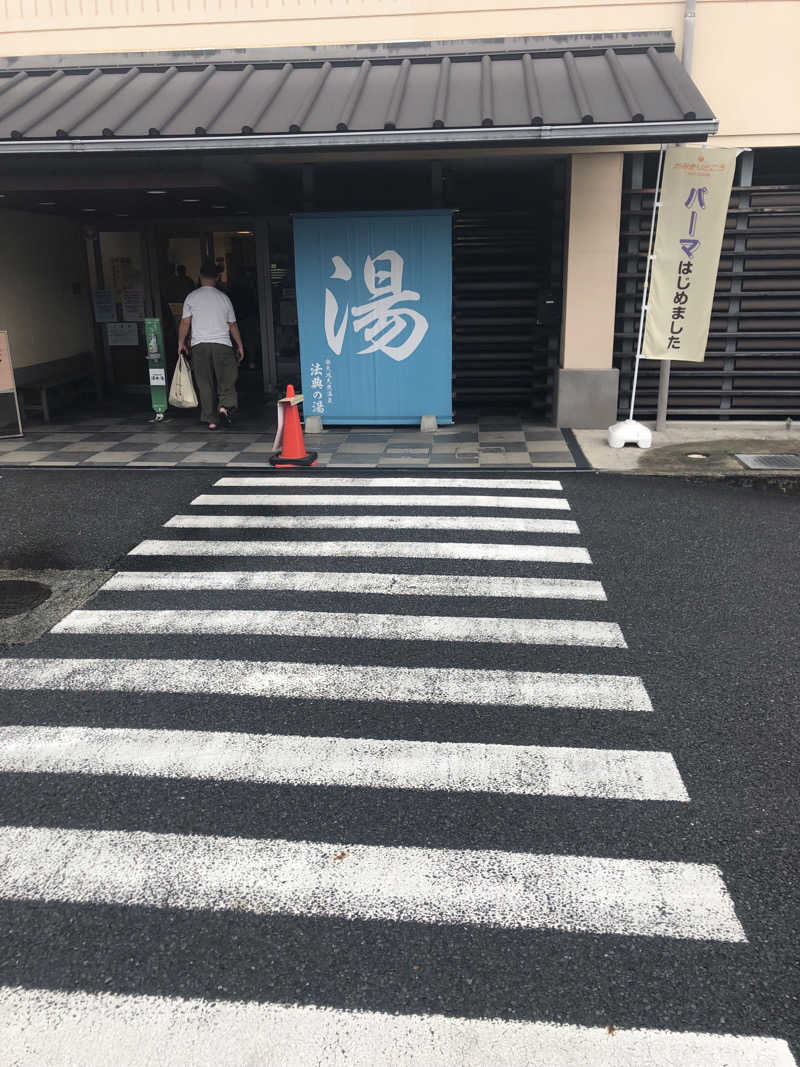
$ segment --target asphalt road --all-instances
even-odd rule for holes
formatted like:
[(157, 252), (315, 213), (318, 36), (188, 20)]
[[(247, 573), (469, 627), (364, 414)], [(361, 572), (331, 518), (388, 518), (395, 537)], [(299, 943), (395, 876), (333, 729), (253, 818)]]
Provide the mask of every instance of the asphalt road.
[[(55, 634), (8, 652), (10, 659), (87, 657), (165, 660), (284, 661), (306, 664), (319, 690), (297, 698), (201, 693), (0, 690), (0, 724), (204, 731), (479, 744), (588, 747), (672, 753), (691, 802), (393, 788), (25, 771), (0, 773), (0, 820), (4, 826), (155, 833), (453, 850), (490, 850), (718, 866), (747, 940), (632, 935), (624, 932), (429, 921), (329, 914), (317, 906), (297, 914), (68, 899), (0, 898), (0, 985), (50, 989), (318, 1005), (362, 1011), (547, 1021), (627, 1031), (639, 1027), (785, 1038), (799, 1059), (798, 999), (797, 700), (800, 672), (797, 654), (800, 496), (668, 479), (580, 474), (559, 475), (571, 512), (529, 511), (525, 515), (578, 521), (580, 535), (452, 531), (368, 530), (160, 529), (216, 480), (209, 472), (113, 472), (1, 471), (0, 566), (113, 567), (126, 571), (309, 570), (327, 572), (575, 578), (575, 564), (419, 559), (341, 558), (327, 553), (324, 541), (417, 541), (586, 547), (593, 561), (578, 576), (602, 582), (608, 601), (275, 591), (104, 592), (89, 606), (106, 610), (303, 610), (493, 618), (604, 620), (620, 624), (628, 648), (568, 647), (511, 643), (216, 634)], [(483, 703), (465, 689), (462, 703), (336, 695), (328, 664), (634, 676), (643, 680), (654, 713), (552, 706), (534, 715), (529, 707)], [(320, 542), (313, 558), (124, 556), (141, 539), (265, 540)], [(267, 514), (266, 509), (214, 507), (203, 514)], [(487, 515), (472, 508), (435, 510), (435, 514)], [(504, 508), (489, 513), (501, 518), (521, 514)]]
[(86, 471), (49, 469), (25, 470), (6, 468), (0, 470), (0, 569), (102, 569), (110, 565), (138, 542), (144, 534), (163, 522), (195, 492), (202, 491), (213, 479), (209, 472), (135, 469)]

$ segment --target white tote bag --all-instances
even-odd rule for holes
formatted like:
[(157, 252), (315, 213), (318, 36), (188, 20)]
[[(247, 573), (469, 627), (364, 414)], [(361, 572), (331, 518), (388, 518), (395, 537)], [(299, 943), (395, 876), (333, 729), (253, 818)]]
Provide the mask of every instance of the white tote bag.
[(177, 408), (192, 408), (198, 406), (198, 398), (193, 383), (191, 371), (182, 353), (179, 357), (173, 377), (169, 393), (169, 404)]

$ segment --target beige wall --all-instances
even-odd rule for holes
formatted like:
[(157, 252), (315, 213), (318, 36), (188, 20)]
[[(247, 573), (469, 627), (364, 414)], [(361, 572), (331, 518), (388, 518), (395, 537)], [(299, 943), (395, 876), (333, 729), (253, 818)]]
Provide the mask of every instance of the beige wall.
[(571, 160), (568, 206), (568, 235), (565, 271), (562, 347), (562, 367), (572, 370), (605, 370), (612, 366), (622, 179), (623, 153), (575, 155)]
[[(0, 328), (8, 331), (13, 364), (17, 368), (58, 359), (94, 349), (89, 290), (79, 225), (73, 222), (22, 212), (1, 211), (0, 216), (0, 247), (3, 251), (2, 288), (0, 292)], [(72, 291), (75, 283), (81, 287), (77, 295)]]
[[(175, 49), (270, 47), (623, 31), (671, 30), (679, 45), (682, 38), (684, 1), (642, 0), (577, 0), (559, 3), (552, 0), (500, 0), (495, 7), (490, 0), (167, 0), (33, 0), (0, 0), (0, 54), (12, 56)], [(795, 0), (698, 0), (694, 77), (721, 120), (720, 143), (755, 146), (800, 144), (800, 66), (795, 55), (800, 34), (800, 4)]]

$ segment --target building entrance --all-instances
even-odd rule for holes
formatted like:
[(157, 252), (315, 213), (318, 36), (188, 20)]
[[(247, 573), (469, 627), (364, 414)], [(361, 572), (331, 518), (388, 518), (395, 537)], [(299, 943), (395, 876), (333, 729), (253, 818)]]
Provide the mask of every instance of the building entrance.
[(167, 350), (173, 363), (177, 346), (178, 326), (185, 296), (199, 285), (199, 276), (202, 263), (207, 259), (215, 261), (220, 274), (219, 287), (229, 296), (234, 306), (245, 350), (245, 359), (240, 367), (239, 388), (241, 406), (252, 407), (263, 403), (264, 385), (257, 272), (256, 238), (253, 230), (215, 230), (199, 227), (192, 229), (182, 227), (179, 231), (162, 230), (158, 242), (158, 284)]

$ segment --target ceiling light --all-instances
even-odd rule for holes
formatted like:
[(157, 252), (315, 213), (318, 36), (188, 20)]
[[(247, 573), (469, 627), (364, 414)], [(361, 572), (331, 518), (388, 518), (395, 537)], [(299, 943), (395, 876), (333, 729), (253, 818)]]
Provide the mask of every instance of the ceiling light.
[(147, 190), (147, 195), (151, 195), (156, 196), (166, 195), (166, 190), (160, 189), (154, 189), (150, 190)]
[(217, 209), (224, 209), (228, 206), (224, 204), (211, 204), (212, 208)]
[(50, 201), (45, 201), (43, 202), (39, 202), (39, 206), (50, 207), (55, 206), (56, 202)]
[(238, 230), (240, 231), (235, 231), (235, 235), (244, 236), (252, 236), (253, 232), (249, 230)]
[(183, 198), (182, 202), (187, 204), (192, 203), (198, 203), (200, 202), (199, 198)]
[(85, 213), (92, 213), (96, 212), (97, 209), (93, 207), (85, 207), (80, 210)]

